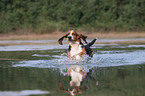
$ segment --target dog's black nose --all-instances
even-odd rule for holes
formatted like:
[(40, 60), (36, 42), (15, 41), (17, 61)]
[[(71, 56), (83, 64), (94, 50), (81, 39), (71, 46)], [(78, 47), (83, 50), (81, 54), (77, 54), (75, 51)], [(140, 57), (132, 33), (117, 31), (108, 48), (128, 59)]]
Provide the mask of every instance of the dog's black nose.
[(70, 36), (68, 38), (70, 41), (72, 37)]

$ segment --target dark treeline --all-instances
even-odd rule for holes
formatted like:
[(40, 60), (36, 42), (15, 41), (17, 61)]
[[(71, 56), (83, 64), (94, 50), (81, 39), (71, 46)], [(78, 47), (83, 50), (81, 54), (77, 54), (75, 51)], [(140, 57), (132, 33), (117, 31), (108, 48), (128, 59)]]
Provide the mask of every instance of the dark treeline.
[(145, 31), (145, 0), (0, 0), (0, 33), (4, 33), (15, 32), (19, 33), (24, 32), (47, 33), (55, 31), (65, 31), (69, 29), (77, 29), (83, 31), (136, 31)]

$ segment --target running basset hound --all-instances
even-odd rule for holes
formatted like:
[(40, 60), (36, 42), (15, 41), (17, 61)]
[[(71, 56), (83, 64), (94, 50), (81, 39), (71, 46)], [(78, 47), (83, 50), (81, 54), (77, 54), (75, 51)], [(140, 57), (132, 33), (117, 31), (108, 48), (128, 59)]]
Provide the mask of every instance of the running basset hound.
[[(95, 39), (89, 43), (88, 44), (86, 40), (87, 36), (85, 36), (82, 34), (75, 32), (77, 31), (72, 30), (70, 31), (59, 39), (58, 42), (61, 46), (62, 45), (64, 44), (62, 42), (64, 38), (67, 38), (69, 42), (69, 48), (67, 52), (68, 54), (68, 58), (70, 59), (71, 58), (75, 59), (79, 59), (84, 55), (86, 54), (90, 56), (91, 57), (93, 57), (93, 55), (92, 51), (90, 47), (91, 46), (94, 44), (97, 39)], [(87, 44), (85, 45), (81, 42), (81, 39)]]

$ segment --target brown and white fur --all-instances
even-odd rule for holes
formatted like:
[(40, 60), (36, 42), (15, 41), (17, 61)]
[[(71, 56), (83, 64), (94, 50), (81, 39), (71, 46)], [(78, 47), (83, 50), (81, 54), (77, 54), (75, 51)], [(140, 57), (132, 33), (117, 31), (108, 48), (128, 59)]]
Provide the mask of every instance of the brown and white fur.
[[(92, 51), (90, 47), (91, 46), (94, 44), (97, 39), (95, 39), (89, 43), (88, 42), (88, 45), (86, 40), (87, 36), (85, 36), (82, 34), (75, 32), (77, 31), (72, 30), (70, 31), (59, 39), (58, 42), (61, 46), (62, 45), (64, 44), (62, 42), (64, 38), (67, 38), (69, 42), (69, 48), (67, 52), (68, 54), (68, 58), (71, 59), (69, 58), (75, 59), (73, 58), (78, 59), (79, 59), (84, 55), (86, 54), (90, 56), (91, 57), (93, 57), (93, 55)], [(82, 42), (81, 42), (81, 38), (86, 44), (85, 46)]]
[[(61, 91), (62, 90), (68, 93), (73, 96), (77, 95), (78, 94), (83, 93), (83, 92), (88, 90), (89, 88), (89, 86), (88, 85), (90, 80), (94, 81), (96, 84), (97, 87), (98, 85), (98, 81), (94, 78), (92, 76), (92, 69), (89, 70), (89, 72), (85, 72), (82, 68), (82, 67), (78, 65), (75, 65), (71, 66), (68, 70), (68, 76), (72, 77), (71, 78), (69, 85), (70, 85), (69, 88), (66, 89), (62, 81), (59, 83), (59, 87)], [(85, 80), (83, 79), (87, 79), (84, 81), (86, 81), (85, 85), (81, 83)]]
[(63, 90), (73, 96), (76, 96), (74, 95), (79, 94), (87, 90), (86, 86), (82, 86), (81, 82), (82, 82), (84, 78), (85, 80), (86, 74), (87, 73), (83, 71), (80, 66), (74, 65), (70, 68), (69, 68), (68, 72), (68, 76), (72, 77), (71, 78), (70, 82), (70, 86), (67, 91), (64, 87), (64, 86), (63, 82), (60, 82), (59, 85), (60, 89)]

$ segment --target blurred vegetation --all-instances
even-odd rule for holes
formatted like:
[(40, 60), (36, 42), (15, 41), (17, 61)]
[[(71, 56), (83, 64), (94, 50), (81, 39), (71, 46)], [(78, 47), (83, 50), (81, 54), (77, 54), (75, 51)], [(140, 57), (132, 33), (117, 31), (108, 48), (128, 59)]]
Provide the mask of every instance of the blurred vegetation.
[(56, 31), (65, 31), (69, 29), (76, 29), (82, 31), (135, 31), (145, 31), (145, 0), (0, 0), (0, 33), (5, 33), (3, 34), (12, 33), (17, 33), (21, 34), (30, 33), (48, 33)]

